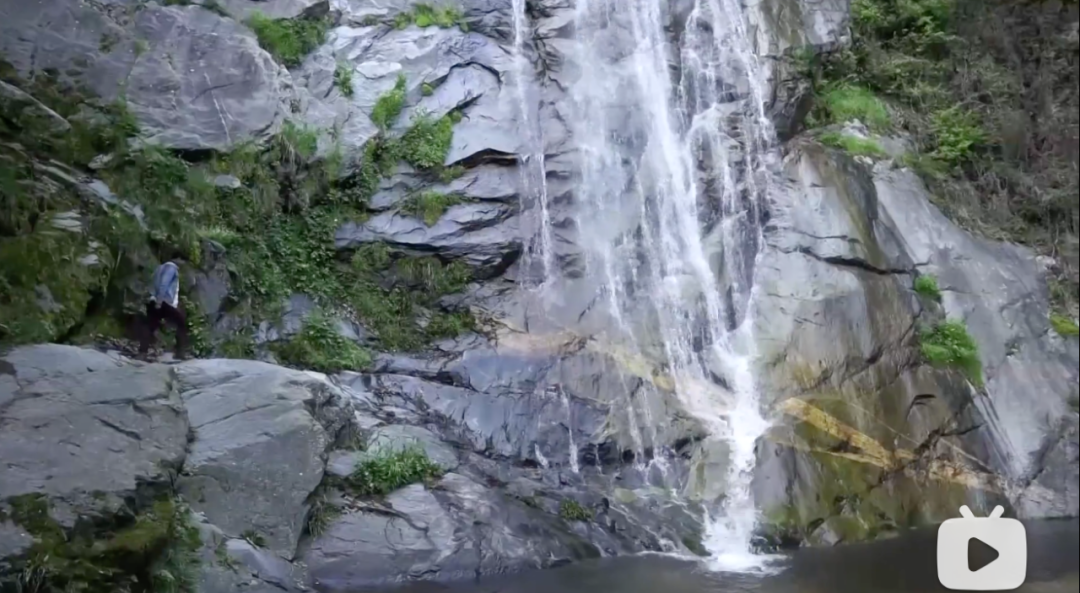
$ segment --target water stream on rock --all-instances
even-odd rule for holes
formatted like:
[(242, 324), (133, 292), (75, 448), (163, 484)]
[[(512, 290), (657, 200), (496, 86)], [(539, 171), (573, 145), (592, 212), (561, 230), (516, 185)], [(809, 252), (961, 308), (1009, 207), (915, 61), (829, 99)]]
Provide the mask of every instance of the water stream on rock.
[(551, 277), (554, 266), (551, 246), (552, 238), (551, 219), (548, 207), (548, 194), (545, 170), (545, 158), (539, 119), (530, 100), (534, 95), (532, 85), (532, 66), (528, 53), (531, 30), (528, 19), (526, 0), (512, 0), (514, 38), (513, 43), (513, 73), (515, 77), (514, 88), (516, 92), (521, 124), (520, 128), (525, 130), (524, 146), (519, 158), (523, 189), (522, 195), (536, 200), (536, 214), (538, 230), (526, 243), (524, 258), (527, 271), (538, 264), (539, 270), (529, 272), (531, 277), (539, 277), (541, 284)]
[[(766, 560), (749, 552), (757, 515), (750, 484), (755, 463), (755, 443), (768, 425), (761, 415), (754, 373), (753, 300), (754, 263), (761, 237), (759, 201), (763, 196), (772, 132), (763, 112), (763, 88), (741, 7), (733, 0), (696, 0), (685, 16), (671, 14), (669, 4), (652, 0), (578, 0), (574, 18), (576, 75), (569, 89), (570, 105), (566, 119), (573, 135), (580, 180), (575, 189), (573, 212), (589, 275), (600, 277), (610, 320), (602, 338), (657, 364), (671, 377), (678, 404), (712, 435), (703, 450), (724, 460), (708, 460), (724, 467), (722, 486), (707, 489), (723, 496), (707, 517), (704, 543), (719, 571), (759, 570)], [(515, 35), (521, 56), (527, 24), (523, 0), (516, 0)], [(550, 248), (550, 224), (540, 230), (539, 248)], [(546, 195), (539, 199), (542, 218), (548, 216)], [(673, 62), (681, 63), (679, 79), (672, 81)], [(671, 30), (680, 31), (677, 39), (668, 39)], [(521, 110), (528, 110), (524, 89)], [(537, 193), (535, 181), (525, 191)], [(654, 421), (641, 410), (645, 423)], [(543, 144), (530, 137), (529, 146)], [(550, 254), (540, 256), (550, 265)]]

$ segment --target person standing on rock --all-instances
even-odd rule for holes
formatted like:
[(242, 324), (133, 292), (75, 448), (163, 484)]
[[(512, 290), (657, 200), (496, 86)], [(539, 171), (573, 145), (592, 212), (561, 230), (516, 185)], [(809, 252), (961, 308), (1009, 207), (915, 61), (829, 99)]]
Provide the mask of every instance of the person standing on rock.
[(179, 303), (179, 283), (180, 275), (178, 265), (172, 261), (167, 261), (159, 266), (155, 271), (152, 279), (150, 299), (146, 302), (146, 317), (139, 352), (140, 357), (146, 357), (152, 343), (156, 341), (156, 334), (163, 321), (167, 321), (176, 326), (176, 344), (174, 357), (178, 359), (184, 358), (187, 339), (186, 317)]

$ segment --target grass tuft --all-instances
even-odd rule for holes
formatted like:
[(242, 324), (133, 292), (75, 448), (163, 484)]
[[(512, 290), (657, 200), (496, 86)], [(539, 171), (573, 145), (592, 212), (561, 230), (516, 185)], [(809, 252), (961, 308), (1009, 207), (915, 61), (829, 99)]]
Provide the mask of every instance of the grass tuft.
[(329, 28), (329, 22), (324, 19), (274, 19), (257, 12), (248, 17), (247, 24), (255, 33), (261, 47), (267, 51), (282, 64), (288, 67), (297, 66), (312, 51), (325, 42), (327, 32)]
[(404, 107), (406, 96), (406, 77), (401, 73), (397, 78), (393, 89), (378, 98), (372, 110), (370, 118), (380, 130), (384, 131), (390, 128), (400, 115)]
[(929, 275), (919, 275), (914, 282), (914, 291), (920, 295), (935, 301), (940, 301), (941, 294), (936, 277)]
[(874, 132), (882, 133), (890, 130), (892, 124), (890, 115), (887, 107), (873, 92), (866, 88), (848, 84), (839, 84), (827, 88), (819, 97), (819, 109), (824, 115), (826, 122), (845, 123), (856, 119), (861, 122)]
[(348, 64), (342, 63), (338, 63), (334, 72), (334, 86), (339, 89), (343, 96), (350, 97), (354, 96), (353, 79), (353, 70)]
[(408, 198), (402, 207), (402, 211), (421, 220), (429, 227), (435, 225), (450, 207), (464, 203), (462, 199), (456, 196), (432, 191), (427, 191), (415, 195)]
[(968, 332), (963, 322), (953, 320), (949, 320), (922, 331), (920, 335), (920, 353), (934, 366), (948, 366), (958, 368), (966, 374), (973, 384), (979, 387), (983, 386), (982, 368), (977, 344)]
[(871, 139), (848, 135), (837, 132), (827, 132), (819, 135), (819, 141), (824, 145), (843, 150), (853, 156), (864, 156), (874, 158), (886, 158), (888, 155), (877, 141)]
[(410, 484), (436, 479), (443, 474), (443, 470), (428, 458), (422, 449), (414, 446), (397, 451), (383, 451), (377, 456), (360, 463), (346, 481), (347, 488), (361, 496), (383, 496)]
[(590, 521), (594, 517), (593, 512), (575, 501), (571, 500), (564, 500), (560, 503), (559, 510), (559, 516), (565, 520), (570, 521)]

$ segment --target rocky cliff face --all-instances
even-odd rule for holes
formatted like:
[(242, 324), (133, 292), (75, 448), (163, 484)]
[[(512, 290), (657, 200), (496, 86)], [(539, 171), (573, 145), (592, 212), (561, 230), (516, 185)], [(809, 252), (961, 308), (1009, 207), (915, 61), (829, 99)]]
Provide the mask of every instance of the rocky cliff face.
[[(596, 244), (645, 233), (647, 207), (594, 200), (597, 150), (626, 167), (626, 187), (662, 187), (649, 145), (658, 106), (640, 106), (642, 73), (625, 65), (641, 43), (641, 21), (616, 19), (597, 29), (571, 2), (470, 0), (446, 9), (409, 2), (109, 2), (0, 0), (0, 53), (5, 61), (3, 157), (37, 201), (27, 217), (2, 228), (4, 262), (22, 260), (31, 246), (44, 265), (4, 279), (2, 334), (73, 341), (120, 291), (135, 292), (158, 242), (196, 235), (187, 270), (205, 352), (270, 362), (211, 358), (166, 366), (60, 345), (19, 347), (0, 358), (0, 540), (0, 574), (77, 580), (81, 563), (110, 564), (119, 535), (146, 523), (166, 527), (132, 562), (161, 568), (160, 546), (207, 592), (248, 589), (341, 591), (401, 579), (451, 579), (647, 549), (707, 555), (705, 515), (731, 494), (731, 443), (713, 434), (734, 401), (731, 373), (717, 372), (689, 381), (665, 350), (663, 317), (649, 306), (661, 293), (620, 294), (596, 266)], [(753, 68), (685, 49), (717, 32), (693, 2), (671, 2), (657, 16), (688, 95), (716, 98), (716, 121), (732, 138), (698, 147), (705, 254), (726, 300), (739, 303), (739, 273), (753, 285), (753, 307), (733, 303), (731, 319), (751, 318), (757, 399), (771, 426), (753, 448), (752, 503), (761, 513), (758, 544), (851, 542), (951, 516), (965, 502), (982, 512), (1000, 502), (1022, 517), (1078, 515), (1077, 340), (1051, 328), (1044, 265), (1026, 248), (972, 236), (944, 217), (903, 157), (911, 143), (853, 123), (830, 131), (882, 147), (862, 157), (801, 131), (814, 94), (798, 59), (848, 44), (848, 3), (774, 0), (750, 11), (742, 40), (758, 57)], [(122, 102), (142, 130), (133, 146), (96, 142), (88, 158), (71, 160), (26, 134), (61, 135), (103, 115), (49, 107), (57, 91)], [(753, 220), (754, 248), (734, 254), (720, 223), (746, 211)], [(139, 149), (142, 144), (168, 148), (188, 160), (157, 196), (142, 189), (174, 160)], [(287, 214), (225, 213), (268, 194)], [(594, 96), (581, 77), (604, 75), (628, 85)], [(730, 183), (700, 163), (734, 153)], [(753, 117), (759, 107), (773, 128), (753, 150)], [(725, 191), (751, 195), (754, 208), (720, 206)], [(197, 210), (198, 234), (167, 225)], [(616, 140), (589, 140), (601, 119)], [(302, 142), (293, 133), (303, 126), (325, 131)], [(79, 533), (80, 547), (61, 543), (56, 534)], [(268, 31), (255, 12), (284, 20)], [(332, 376), (275, 366), (280, 363), (329, 371)], [(583, 60), (581, 30), (589, 30), (591, 51)], [(243, 160), (253, 141), (263, 160)]]

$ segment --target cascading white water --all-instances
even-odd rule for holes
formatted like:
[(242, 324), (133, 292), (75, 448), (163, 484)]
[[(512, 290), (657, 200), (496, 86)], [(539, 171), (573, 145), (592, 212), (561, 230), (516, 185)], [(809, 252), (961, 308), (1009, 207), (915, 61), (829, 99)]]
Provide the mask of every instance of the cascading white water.
[[(761, 238), (759, 201), (763, 196), (772, 132), (764, 112), (762, 84), (738, 0), (693, 0), (677, 40), (668, 38), (678, 19), (661, 0), (576, 0), (574, 22), (576, 49), (569, 57), (576, 74), (568, 89), (568, 119), (581, 178), (574, 191), (574, 217), (589, 276), (601, 277), (610, 321), (604, 338), (660, 365), (672, 379), (676, 399), (727, 451), (722, 503), (711, 511), (704, 542), (718, 570), (760, 569), (765, 559), (749, 551), (757, 514), (750, 485), (755, 461), (755, 443), (768, 426), (760, 412), (754, 373), (753, 268)], [(514, 0), (524, 25), (523, 0)], [(671, 63), (677, 59), (679, 75), (673, 81)]]
[[(521, 127), (525, 134), (523, 150), (518, 154), (522, 180), (522, 194), (524, 198), (536, 198), (536, 208), (522, 208), (535, 212), (538, 230), (527, 241), (525, 251), (525, 269), (541, 278), (541, 284), (551, 277), (554, 266), (551, 246), (552, 238), (551, 219), (548, 208), (548, 195), (545, 171), (543, 138), (535, 108), (529, 99), (533, 96), (532, 87), (531, 65), (528, 54), (529, 42), (531, 34), (526, 7), (526, 0), (512, 0), (514, 41), (513, 54), (515, 84)], [(534, 272), (528, 269), (538, 264), (539, 269)]]

